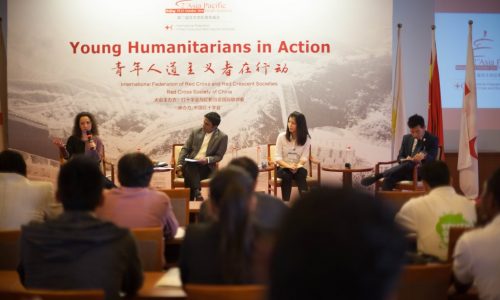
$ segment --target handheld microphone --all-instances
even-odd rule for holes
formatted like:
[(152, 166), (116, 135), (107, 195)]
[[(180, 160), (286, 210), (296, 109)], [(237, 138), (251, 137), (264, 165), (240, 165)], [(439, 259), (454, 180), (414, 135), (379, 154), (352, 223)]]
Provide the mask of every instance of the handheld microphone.
[[(89, 144), (94, 142), (93, 139), (92, 134), (90, 130), (87, 130), (86, 133)], [(95, 145), (94, 147), (89, 148), (92, 150), (96, 149), (95, 148)]]

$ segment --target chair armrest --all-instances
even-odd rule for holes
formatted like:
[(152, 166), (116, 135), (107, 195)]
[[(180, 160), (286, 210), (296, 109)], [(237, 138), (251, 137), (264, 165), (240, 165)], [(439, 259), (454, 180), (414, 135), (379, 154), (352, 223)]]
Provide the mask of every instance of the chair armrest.
[(412, 174), (413, 182), (413, 189), (415, 190), (417, 189), (418, 181), (418, 170), (421, 166), (421, 164), (419, 163), (414, 166)]
[(394, 160), (392, 161), (382, 162), (378, 162), (375, 166), (375, 174), (380, 174), (380, 166), (383, 165), (393, 164), (398, 162), (398, 160)]
[(110, 167), (111, 175), (111, 180), (114, 184), (115, 180), (115, 173), (114, 164), (109, 161), (105, 159), (103, 160), (104, 174), (106, 174), (106, 166), (108, 166)]
[(312, 157), (311, 156), (310, 161), (314, 164), (320, 165), (320, 161), (318, 159)]
[(316, 164), (317, 164), (317, 172), (318, 184), (321, 185), (321, 164), (318, 160), (317, 162), (312, 162)]

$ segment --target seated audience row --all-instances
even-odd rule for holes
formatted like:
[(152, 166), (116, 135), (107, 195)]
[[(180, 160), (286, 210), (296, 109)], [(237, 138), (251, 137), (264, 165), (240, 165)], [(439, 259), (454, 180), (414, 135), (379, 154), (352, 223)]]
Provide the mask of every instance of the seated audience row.
[(22, 224), (26, 224), (30, 221), (42, 221), (50, 215), (54, 213), (55, 205), (53, 189), (52, 184), (48, 182), (32, 181), (26, 178), (27, 172), (27, 168), (24, 159), (20, 153), (10, 150), (4, 150), (0, 154), (0, 230), (10, 230), (19, 229)]
[[(210, 183), (209, 201), (203, 204), (204, 222), (189, 225), (182, 245), (179, 265), (183, 283), (223, 284), (241, 284), (258, 283), (269, 284), (269, 299), (387, 299), (393, 292), (405, 258), (406, 245), (403, 227), (417, 234), (420, 251), (446, 260), (447, 231), (450, 226), (473, 226), (476, 221), (475, 204), (457, 194), (450, 185), (450, 172), (443, 162), (428, 163), (422, 169), (422, 177), (429, 194), (409, 201), (394, 218), (394, 212), (386, 203), (362, 192), (323, 186), (302, 195), (290, 209), (276, 198), (255, 192), (258, 169), (256, 164), (248, 158), (236, 158), (226, 167), (216, 172)], [(103, 194), (102, 174), (94, 159), (87, 156), (75, 156), (62, 166), (58, 178), (56, 197), (63, 205), (64, 212), (55, 218), (26, 218), (22, 222), (35, 221), (22, 226), (20, 263), (18, 270), (22, 282), (26, 287), (42, 289), (104, 289), (107, 299), (120, 299), (120, 293), (133, 294), (142, 286), (143, 274), (135, 243), (128, 228), (164, 226), (166, 238), (171, 238), (178, 227), (168, 196), (149, 188), (154, 165), (145, 154), (133, 153), (122, 157), (117, 165), (121, 187)], [(488, 181), (481, 202), (492, 222), (483, 229), (477, 229), (465, 234), (459, 239), (454, 256), (454, 269), (457, 287), (462, 291), (474, 281), (482, 299), (497, 299), (500, 295), (496, 282), (500, 275), (500, 256), (496, 255), (500, 205), (500, 169)], [(23, 161), (17, 152), (1, 152), (0, 157), (0, 175), (16, 172), (25, 176), (26, 170), (9, 167), (9, 163)]]
[(46, 289), (105, 289), (106, 299), (120, 299), (119, 291), (132, 295), (141, 287), (143, 279), (142, 269), (135, 242), (129, 230), (118, 226), (110, 222), (101, 220), (95, 215), (94, 211), (103, 201), (103, 184), (101, 172), (94, 159), (84, 156), (75, 156), (61, 167), (58, 179), (57, 199), (61, 202), (65, 211), (57, 218), (48, 220), (43, 223), (35, 222), (22, 226), (20, 246), (21, 250), (21, 259), (18, 270), (22, 282), (27, 288)]

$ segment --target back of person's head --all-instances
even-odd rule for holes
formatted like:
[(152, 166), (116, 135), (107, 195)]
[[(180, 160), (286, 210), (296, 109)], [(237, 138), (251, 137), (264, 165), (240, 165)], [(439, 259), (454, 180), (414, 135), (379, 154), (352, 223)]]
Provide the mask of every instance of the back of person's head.
[(434, 162), (429, 162), (423, 165), (421, 171), (422, 180), (428, 184), (430, 188), (434, 188), (442, 186), (446, 186), (450, 185), (450, 174), (449, 169), (445, 162), (441, 161), (432, 161)]
[(423, 117), (417, 114), (413, 114), (415, 115), (410, 116), (408, 120), (407, 124), (409, 128), (414, 128), (418, 126), (423, 127), (425, 127), (425, 122)]
[(80, 211), (93, 211), (99, 205), (102, 198), (103, 183), (102, 174), (94, 158), (83, 155), (76, 155), (61, 167), (58, 178), (58, 184), (57, 197), (62, 203), (65, 210)]
[(152, 161), (144, 154), (139, 152), (127, 154), (120, 158), (118, 165), (118, 178), (121, 185), (127, 187), (148, 187), (150, 183), (154, 170), (154, 166)]
[(218, 113), (214, 112), (210, 112), (204, 115), (204, 117), (208, 119), (212, 124), (213, 126), (217, 126), (219, 125), (221, 121), (221, 117)]
[(486, 194), (490, 194), (493, 198), (500, 212), (500, 168), (494, 172), (492, 176), (488, 179), (486, 189)]
[(225, 283), (234, 284), (247, 282), (252, 278), (251, 265), (252, 246), (253, 240), (250, 223), (250, 204), (253, 192), (253, 180), (242, 168), (234, 166), (229, 166), (217, 172), (210, 182), (210, 197), (211, 205), (217, 210), (217, 218), (221, 232), (221, 241), (219, 249), (223, 258), (222, 267)]
[(27, 173), (27, 167), (23, 157), (19, 152), (11, 150), (5, 150), (0, 153), (0, 172), (5, 173), (15, 173), (26, 177)]
[(259, 174), (259, 169), (256, 163), (251, 159), (247, 157), (240, 157), (232, 159), (229, 163), (229, 166), (235, 166), (239, 167), (243, 169), (250, 175), (254, 182), (256, 182)]
[(363, 299), (379, 300), (386, 299), (392, 290), (402, 267), (406, 245), (403, 231), (394, 221), (394, 212), (381, 201), (361, 192), (330, 187), (321, 187), (308, 193), (294, 204), (285, 218), (278, 236), (271, 263), (270, 299), (276, 300), (281, 299)]

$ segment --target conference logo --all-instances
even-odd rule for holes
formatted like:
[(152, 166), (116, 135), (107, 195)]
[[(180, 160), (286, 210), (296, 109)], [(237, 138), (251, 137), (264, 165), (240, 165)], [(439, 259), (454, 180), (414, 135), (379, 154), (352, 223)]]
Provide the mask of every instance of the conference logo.
[(199, 14), (212, 13), (231, 12), (230, 6), (227, 2), (223, 1), (217, 1), (195, 0), (178, 0), (173, 3), (173, 7), (168, 8), (164, 9), (166, 14), (180, 14), (197, 13)]
[[(474, 60), (475, 68), (476, 72), (477, 88), (479, 90), (492, 91), (496, 91), (500, 90), (499, 86), (495, 82), (500, 79), (500, 74), (499, 70), (500, 62), (500, 57), (495, 49), (498, 49), (498, 44), (493, 36), (491, 36), (489, 30), (483, 30), (481, 36), (473, 40)], [(453, 86), (458, 90), (462, 90), (464, 87), (463, 81), (456, 81)], [(467, 67), (462, 64), (455, 66), (455, 70), (464, 71)]]
[[(482, 36), (479, 38), (473, 40), (474, 59), (475, 67), (475, 71), (498, 71), (500, 63), (500, 57), (495, 57), (495, 40), (488, 35), (488, 30), (483, 30)], [(456, 65), (455, 68), (457, 70), (465, 70), (466, 65)]]

